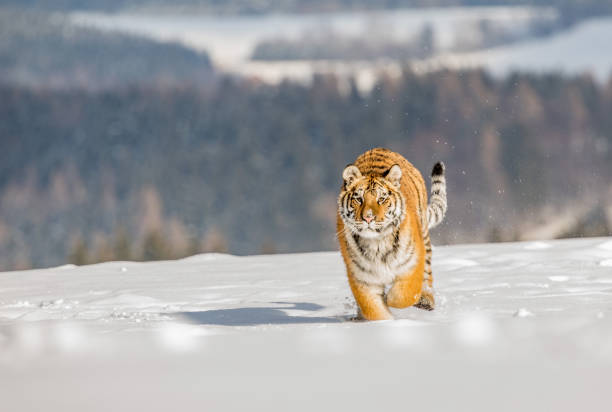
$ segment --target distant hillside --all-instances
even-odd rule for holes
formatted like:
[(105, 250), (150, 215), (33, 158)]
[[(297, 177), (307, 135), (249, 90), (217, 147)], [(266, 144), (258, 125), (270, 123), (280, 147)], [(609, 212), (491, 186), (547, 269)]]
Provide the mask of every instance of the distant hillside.
[(102, 32), (97, 30), (72, 26), (59, 15), (27, 11), (0, 9), (1, 40), (0, 45), (0, 78), (3, 82), (31, 86), (58, 87), (76, 87), (90, 89), (99, 89), (128, 85), (153, 83), (160, 84), (171, 84), (188, 82), (203, 83), (210, 82), (213, 69), (206, 53), (198, 53), (176, 44), (159, 43), (151, 40), (129, 35)]
[[(51, 91), (5, 85), (0, 88), (0, 262), (3, 268), (54, 265), (70, 260), (78, 263), (114, 259), (149, 259), (180, 256), (205, 250), (247, 253), (323, 250), (335, 248), (335, 198), (341, 181), (340, 170), (364, 150), (381, 145), (401, 152), (426, 175), (435, 160), (444, 160), (448, 166), (449, 212), (447, 223), (434, 233), (437, 243), (517, 239), (559, 212), (597, 202), (612, 204), (609, 196), (612, 158), (612, 83), (600, 87), (588, 77), (566, 78), (555, 75), (514, 75), (498, 81), (479, 71), (441, 72), (418, 76), (406, 71), (398, 80), (381, 77), (373, 92), (365, 94), (333, 77), (316, 77), (310, 87), (288, 83), (271, 86), (245, 80), (224, 80), (207, 89), (180, 87), (135, 87), (93, 93), (75, 90)], [(587, 222), (579, 233), (602, 235), (603, 223)]]

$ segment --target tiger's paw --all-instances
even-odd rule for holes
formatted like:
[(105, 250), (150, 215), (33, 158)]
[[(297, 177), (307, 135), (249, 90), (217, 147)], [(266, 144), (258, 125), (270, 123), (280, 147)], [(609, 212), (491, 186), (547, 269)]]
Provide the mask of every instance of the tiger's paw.
[(417, 308), (430, 311), (434, 310), (435, 306), (435, 300), (432, 292), (430, 291), (426, 291), (424, 290), (421, 295), (420, 299), (418, 303), (414, 305)]

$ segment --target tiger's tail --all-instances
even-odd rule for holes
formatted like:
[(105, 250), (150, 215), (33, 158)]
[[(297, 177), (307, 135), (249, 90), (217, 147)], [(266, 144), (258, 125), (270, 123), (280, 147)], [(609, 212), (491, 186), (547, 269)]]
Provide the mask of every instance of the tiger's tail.
[(444, 163), (439, 162), (434, 165), (431, 176), (431, 194), (428, 207), (427, 208), (427, 219), (429, 228), (433, 228), (442, 222), (447, 210), (446, 182), (445, 175), (445, 168)]

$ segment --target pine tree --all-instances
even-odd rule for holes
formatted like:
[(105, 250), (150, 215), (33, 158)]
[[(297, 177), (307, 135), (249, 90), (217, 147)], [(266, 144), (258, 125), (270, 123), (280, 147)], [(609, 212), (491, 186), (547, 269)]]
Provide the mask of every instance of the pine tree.
[(82, 237), (78, 237), (74, 243), (71, 249), (68, 259), (69, 262), (76, 265), (84, 265), (89, 263), (88, 253), (87, 246), (85, 242)]
[(130, 243), (127, 233), (123, 226), (117, 229), (115, 234), (115, 238), (113, 247), (114, 251), (114, 259), (117, 260), (124, 261), (131, 260), (132, 258)]

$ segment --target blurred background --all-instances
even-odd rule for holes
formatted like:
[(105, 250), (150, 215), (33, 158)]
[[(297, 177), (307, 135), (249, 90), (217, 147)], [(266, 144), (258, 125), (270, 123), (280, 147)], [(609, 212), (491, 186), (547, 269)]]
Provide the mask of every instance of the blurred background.
[(248, 254), (335, 250), (335, 205), (343, 167), (366, 149), (382, 145), (402, 153), (427, 176), (435, 160), (447, 162), (449, 207), (447, 222), (433, 233), (436, 244), (612, 235), (612, 0), (377, 0), (60, 0), (2, 0), (0, 7), (0, 271), (113, 260), (145, 260), (179, 258), (201, 252)]

